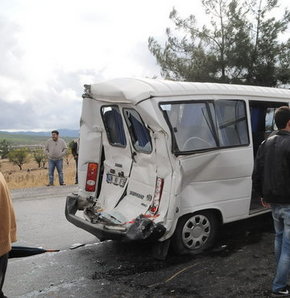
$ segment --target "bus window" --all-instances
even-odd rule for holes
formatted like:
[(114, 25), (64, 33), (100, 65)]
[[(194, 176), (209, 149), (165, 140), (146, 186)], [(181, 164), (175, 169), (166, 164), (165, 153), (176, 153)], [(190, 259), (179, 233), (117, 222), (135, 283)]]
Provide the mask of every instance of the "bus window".
[(266, 136), (268, 136), (274, 131), (278, 130), (277, 126), (276, 126), (274, 117), (276, 108), (267, 108), (265, 120), (265, 130)]
[(109, 143), (113, 146), (126, 147), (126, 141), (124, 129), (121, 114), (118, 107), (116, 106), (105, 106), (101, 109), (103, 121)]
[(137, 152), (150, 153), (152, 152), (152, 148), (150, 136), (148, 129), (145, 126), (141, 118), (137, 112), (133, 109), (124, 109), (124, 114), (125, 118), (130, 134), (132, 141), (134, 147)]
[(180, 152), (185, 151), (189, 151), (213, 148), (217, 146), (214, 134), (214, 131), (212, 121), (210, 117), (209, 106), (205, 103), (197, 102), (195, 103), (181, 103), (161, 105), (161, 108), (166, 114), (171, 125), (173, 133), (175, 138), (176, 146), (175, 150)]
[(249, 143), (246, 115), (245, 103), (243, 101), (233, 100), (220, 100), (215, 103), (215, 108), (217, 119), (217, 124), (220, 142), (220, 146), (223, 147), (241, 145), (245, 145)]
[(170, 104), (169, 103), (161, 104), (160, 106), (171, 128), (174, 138), (175, 146), (173, 146), (174, 153), (190, 152), (197, 150), (206, 150), (224, 147), (240, 146), (249, 144), (249, 140), (247, 123), (245, 102), (240, 100), (216, 100), (218, 101), (196, 102), (187, 103), (183, 102)]

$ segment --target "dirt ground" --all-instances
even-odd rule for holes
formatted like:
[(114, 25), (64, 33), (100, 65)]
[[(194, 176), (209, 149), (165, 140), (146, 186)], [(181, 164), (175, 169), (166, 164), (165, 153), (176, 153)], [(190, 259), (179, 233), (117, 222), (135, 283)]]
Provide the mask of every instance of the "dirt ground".
[[(35, 161), (31, 159), (29, 162), (24, 164), (21, 171), (18, 166), (13, 164), (6, 159), (0, 161), (0, 170), (3, 174), (5, 178), (10, 189), (28, 188), (33, 187), (38, 187), (46, 185), (48, 182), (48, 172), (47, 165), (43, 168), (39, 168)], [(75, 162), (72, 156), (70, 156), (67, 164), (64, 160), (64, 175), (65, 183), (69, 185), (74, 184), (75, 180)], [(58, 177), (56, 169), (55, 172), (55, 184), (58, 184)]]

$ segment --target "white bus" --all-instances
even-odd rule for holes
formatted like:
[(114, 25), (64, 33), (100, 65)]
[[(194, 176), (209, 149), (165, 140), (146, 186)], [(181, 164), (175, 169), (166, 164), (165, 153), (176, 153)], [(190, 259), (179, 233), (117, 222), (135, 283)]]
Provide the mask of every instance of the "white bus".
[[(281, 106), (289, 105), (290, 91), (285, 89), (238, 85), (207, 83), (176, 82), (163, 80), (122, 78), (85, 86), (80, 127), (80, 145), (78, 170), (79, 180), (79, 193), (68, 195), (66, 205), (66, 217), (73, 224), (93, 234), (101, 240), (113, 239), (128, 240), (151, 240), (166, 248), (170, 243), (175, 253), (184, 254), (189, 252), (198, 253), (213, 245), (220, 225), (258, 215), (270, 211), (261, 206), (259, 198), (253, 193), (251, 177), (255, 154), (260, 143), (275, 129), (274, 116), (275, 109)], [(83, 216), (80, 216), (78, 210), (83, 210)]]

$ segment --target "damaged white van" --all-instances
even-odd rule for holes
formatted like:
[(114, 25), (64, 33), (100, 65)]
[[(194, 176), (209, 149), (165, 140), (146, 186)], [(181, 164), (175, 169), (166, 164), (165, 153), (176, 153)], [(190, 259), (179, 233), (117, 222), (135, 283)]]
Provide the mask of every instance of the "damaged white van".
[[(197, 253), (209, 248), (213, 243), (220, 225), (260, 214), (269, 211), (261, 206), (259, 199), (252, 191), (251, 177), (255, 154), (260, 143), (275, 129), (274, 116), (275, 109), (284, 105), (289, 105), (290, 91), (283, 89), (249, 86), (206, 83), (177, 82), (151, 79), (137, 79), (123, 78), (85, 86), (81, 120), (79, 162), (79, 190), (77, 194), (68, 195), (66, 203), (66, 218), (73, 224), (93, 234), (101, 240), (111, 239), (130, 240), (153, 240), (167, 248), (170, 243), (175, 252), (182, 254), (190, 252)], [(79, 216), (78, 210), (83, 210), (83, 216)]]

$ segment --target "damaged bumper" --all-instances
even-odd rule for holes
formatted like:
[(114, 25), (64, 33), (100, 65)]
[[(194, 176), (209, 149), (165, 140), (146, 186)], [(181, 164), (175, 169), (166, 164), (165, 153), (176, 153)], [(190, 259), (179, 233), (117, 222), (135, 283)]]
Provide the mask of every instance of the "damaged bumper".
[(139, 216), (129, 224), (123, 225), (115, 225), (105, 222), (99, 222), (93, 223), (79, 217), (75, 214), (78, 210), (78, 195), (74, 194), (68, 196), (66, 200), (65, 215), (68, 221), (80, 228), (83, 229), (92, 234), (102, 241), (105, 240), (147, 240), (152, 241), (157, 240), (165, 234), (166, 230), (164, 226), (159, 223), (154, 223), (151, 219), (147, 218), (142, 215)]

